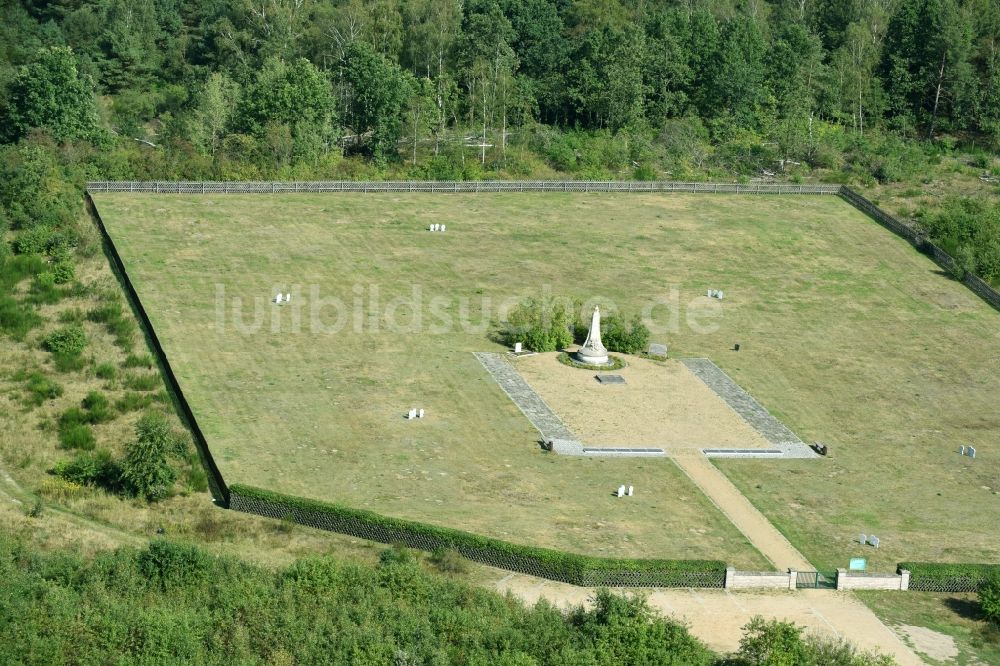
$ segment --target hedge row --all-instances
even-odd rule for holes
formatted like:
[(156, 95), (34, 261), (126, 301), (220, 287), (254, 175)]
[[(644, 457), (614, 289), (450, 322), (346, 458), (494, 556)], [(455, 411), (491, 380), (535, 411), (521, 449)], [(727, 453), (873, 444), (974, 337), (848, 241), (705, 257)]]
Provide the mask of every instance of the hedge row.
[(899, 570), (909, 570), (911, 574), (909, 586), (909, 590), (943, 592), (975, 592), (987, 580), (992, 577), (1000, 577), (1000, 564), (937, 563), (904, 562), (897, 565)]
[(431, 551), (440, 548), (455, 550), (469, 559), (494, 566), (579, 585), (674, 587), (724, 587), (725, 562), (714, 560), (661, 560), (601, 558), (512, 543), (459, 530), (385, 516), (369, 511), (287, 495), (235, 483), (229, 487), (231, 508), (277, 518), (290, 519), (298, 523), (387, 543), (402, 543), (415, 548)]

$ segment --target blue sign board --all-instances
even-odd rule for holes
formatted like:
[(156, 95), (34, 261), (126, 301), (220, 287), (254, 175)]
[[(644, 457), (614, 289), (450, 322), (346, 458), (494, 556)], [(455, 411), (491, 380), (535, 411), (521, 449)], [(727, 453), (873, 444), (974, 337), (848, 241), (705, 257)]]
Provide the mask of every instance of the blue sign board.
[(864, 571), (866, 568), (866, 560), (863, 558), (851, 558), (849, 566), (849, 570), (856, 571)]

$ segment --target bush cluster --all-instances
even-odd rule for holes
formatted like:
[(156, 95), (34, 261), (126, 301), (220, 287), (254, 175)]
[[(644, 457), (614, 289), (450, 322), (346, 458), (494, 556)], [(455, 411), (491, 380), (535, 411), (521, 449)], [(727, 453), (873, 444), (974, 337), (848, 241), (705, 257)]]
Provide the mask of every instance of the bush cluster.
[(87, 334), (79, 324), (71, 324), (55, 330), (45, 337), (43, 344), (45, 349), (57, 356), (61, 356), (70, 358), (79, 356), (87, 346)]
[(198, 546), (158, 539), (141, 549), (124, 548), (87, 559), (72, 551), (32, 552), (31, 546), (11, 534), (0, 534), (0, 563), (5, 595), (5, 616), (13, 619), (0, 634), (0, 663), (56, 663), (69, 660), (90, 663), (175, 662), (215, 664), (314, 663), (369, 665), (436, 664), (517, 666), (571, 664), (677, 664), (709, 666), (718, 659), (678, 621), (661, 617), (640, 597), (599, 592), (591, 609), (578, 608), (568, 615), (546, 602), (528, 607), (512, 598), (424, 571), (418, 564), (394, 553), (386, 563), (376, 567), (345, 562), (329, 556), (303, 558), (276, 570), (210, 554)]
[(109, 451), (103, 449), (95, 451), (77, 454), (74, 458), (58, 462), (52, 470), (54, 474), (65, 480), (76, 484), (102, 488), (110, 492), (120, 492), (122, 488), (122, 475), (119, 463), (115, 461)]
[(64, 391), (62, 385), (38, 372), (32, 372), (26, 378), (25, 388), (26, 394), (26, 402), (32, 406), (39, 406), (46, 401), (60, 397)]
[(552, 300), (536, 299), (532, 298), (522, 302), (510, 311), (507, 322), (502, 325), (501, 336), (505, 345), (512, 346), (519, 341), (526, 348), (536, 352), (550, 352), (565, 348), (574, 342), (570, 329), (572, 317), (565, 305)]
[(127, 351), (133, 350), (136, 336), (136, 327), (134, 321), (127, 316), (121, 302), (116, 298), (103, 303), (88, 313), (88, 320), (103, 324), (109, 333), (114, 336), (118, 346)]

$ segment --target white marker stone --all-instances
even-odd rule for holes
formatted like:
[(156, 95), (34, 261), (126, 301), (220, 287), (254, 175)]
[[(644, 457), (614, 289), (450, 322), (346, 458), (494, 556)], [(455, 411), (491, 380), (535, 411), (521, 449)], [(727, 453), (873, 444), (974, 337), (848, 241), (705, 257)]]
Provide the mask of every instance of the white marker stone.
[(628, 485), (627, 495), (630, 497), (634, 495), (634, 487), (630, 485), (629, 487)]
[(517, 342), (514, 346), (514, 353), (521, 353), (522, 351), (522, 344), (521, 342)]
[(625, 486), (623, 485), (619, 487), (617, 491), (617, 497), (622, 498), (625, 494)]

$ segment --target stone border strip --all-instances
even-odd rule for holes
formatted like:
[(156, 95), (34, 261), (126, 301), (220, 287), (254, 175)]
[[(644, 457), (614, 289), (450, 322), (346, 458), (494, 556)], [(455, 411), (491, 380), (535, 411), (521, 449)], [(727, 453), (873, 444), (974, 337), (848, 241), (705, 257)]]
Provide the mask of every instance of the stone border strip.
[(569, 443), (578, 441), (576, 437), (554, 412), (507, 361), (502, 354), (485, 352), (472, 352), (500, 387), (540, 433), (545, 441), (560, 440)]
[[(706, 358), (678, 359), (696, 376), (720, 397), (742, 418), (778, 450), (781, 458), (815, 458), (820, 457), (793, 432), (766, 410), (763, 406), (713, 362)], [(777, 457), (773, 450), (761, 450), (760, 454), (755, 455), (743, 449), (734, 449), (729, 454), (719, 449), (703, 450), (703, 454), (715, 457), (761, 457), (772, 458)]]

